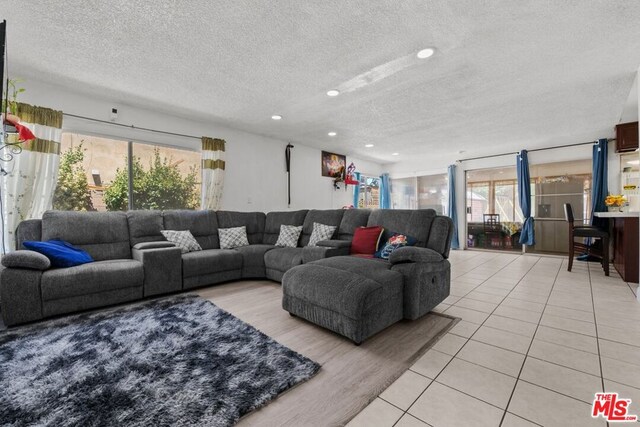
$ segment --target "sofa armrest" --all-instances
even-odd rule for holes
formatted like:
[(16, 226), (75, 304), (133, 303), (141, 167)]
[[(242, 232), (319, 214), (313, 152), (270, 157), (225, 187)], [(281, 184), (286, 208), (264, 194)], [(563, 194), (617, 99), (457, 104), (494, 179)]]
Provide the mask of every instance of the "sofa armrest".
[(133, 249), (142, 250), (151, 249), (166, 248), (170, 248), (175, 247), (175, 244), (171, 242), (167, 241), (153, 241), (151, 242), (142, 242), (137, 244), (133, 246)]
[(43, 318), (42, 310), (41, 291), (41, 280), (43, 272), (38, 270), (19, 268), (2, 268), (0, 271), (0, 304), (2, 315), (5, 325), (9, 326), (39, 320)]
[(317, 242), (316, 246), (334, 248), (350, 248), (351, 244), (351, 241), (343, 240), (325, 240)]
[(450, 292), (450, 265), (449, 260), (443, 259), (438, 262), (405, 262), (392, 265), (390, 270), (399, 272), (403, 275), (404, 281), (404, 318), (414, 320), (426, 314), (448, 297)]
[(397, 264), (407, 262), (421, 262), (425, 263), (440, 262), (444, 260), (443, 256), (437, 252), (431, 249), (412, 246), (407, 246), (396, 249), (392, 252), (389, 258), (390, 264)]
[(144, 275), (143, 290), (145, 296), (159, 295), (182, 290), (182, 256), (181, 249), (177, 247), (164, 247), (166, 248), (142, 249), (132, 249), (132, 258), (139, 261), (143, 264)]
[(2, 256), (1, 264), (8, 268), (20, 268), (43, 271), (49, 269), (51, 265), (50, 260), (44, 255), (38, 252), (29, 250), (18, 250), (16, 251), (10, 252)]

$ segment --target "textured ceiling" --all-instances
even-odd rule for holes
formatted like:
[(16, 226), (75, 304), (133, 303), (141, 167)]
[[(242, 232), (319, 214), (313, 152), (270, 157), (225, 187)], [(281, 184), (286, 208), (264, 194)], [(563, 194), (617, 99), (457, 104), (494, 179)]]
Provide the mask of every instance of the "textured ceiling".
[[(188, 115), (269, 136), (381, 161), (447, 156), (464, 149), (466, 155), (536, 147), (607, 135), (619, 118), (640, 61), (640, 0), (504, 1), (331, 0), (317, 1), (286, 0), (278, 1), (76, 0), (52, 1), (0, 0), (0, 17), (9, 20), (9, 52), (13, 74), (57, 82), (88, 93), (154, 109)], [(432, 58), (419, 61), (414, 55), (420, 48), (433, 46), (438, 50)], [(336, 88), (347, 90), (337, 98), (326, 97), (326, 90)], [(277, 123), (269, 118), (278, 113), (285, 118)], [(338, 137), (327, 137), (327, 131), (337, 131)]]

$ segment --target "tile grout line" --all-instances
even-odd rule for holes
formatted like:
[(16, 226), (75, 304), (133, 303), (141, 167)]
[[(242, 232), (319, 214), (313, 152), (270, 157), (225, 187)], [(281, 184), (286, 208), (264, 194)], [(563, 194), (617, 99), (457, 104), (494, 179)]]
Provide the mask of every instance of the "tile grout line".
[[(579, 297), (582, 292), (588, 290), (582, 286), (571, 288), (573, 280), (565, 280), (563, 274), (563, 266), (566, 266), (566, 261), (560, 260), (560, 263), (554, 276), (544, 276), (549, 279), (553, 277), (552, 283), (548, 293), (545, 298), (544, 304), (537, 301), (520, 300), (529, 303), (543, 305), (542, 312), (538, 313), (537, 311), (524, 309), (519, 307), (511, 307), (516, 310), (522, 310), (533, 313), (539, 314), (538, 322), (536, 323), (502, 314), (495, 314), (500, 307), (510, 307), (504, 304), (511, 295), (523, 291), (526, 293), (528, 286), (521, 286), (525, 283), (530, 283), (532, 288), (536, 287), (536, 281), (529, 282), (526, 276), (533, 277), (532, 270), (545, 266), (539, 262), (544, 258), (539, 257), (536, 261), (531, 264), (526, 271), (523, 269), (527, 267), (527, 262), (517, 264), (518, 267), (514, 273), (521, 278), (514, 284), (510, 290), (506, 288), (508, 276), (504, 276), (505, 281), (500, 283), (505, 284), (505, 288), (499, 288), (507, 293), (503, 295), (489, 294), (497, 298), (492, 301), (475, 300), (471, 294), (475, 292), (483, 292), (483, 287), (491, 287), (490, 281), (497, 276), (503, 277), (504, 270), (509, 268), (521, 258), (519, 256), (503, 264), (502, 256), (498, 255), (491, 257), (473, 257), (477, 261), (481, 261), (471, 269), (458, 276), (458, 278), (467, 275), (477, 269), (482, 268), (482, 272), (476, 273), (478, 277), (486, 274), (486, 269), (481, 267), (489, 261), (498, 261), (497, 264), (501, 266), (485, 279), (476, 284), (466, 282), (462, 279), (459, 283), (464, 291), (460, 292), (462, 296), (454, 295), (457, 299), (454, 303), (446, 306), (445, 312), (451, 307), (456, 307), (468, 310), (470, 315), (474, 312), (481, 313), (487, 317), (481, 323), (469, 322), (477, 329), (467, 337), (449, 331), (447, 332), (463, 341), (462, 346), (452, 355), (440, 350), (433, 349), (433, 351), (445, 354), (449, 359), (447, 363), (440, 369), (433, 379), (413, 370), (411, 367), (407, 370), (418, 376), (428, 380), (427, 385), (408, 406), (406, 410), (401, 408), (379, 396), (382, 401), (397, 409), (402, 412), (398, 419), (393, 425), (395, 426), (404, 418), (411, 417), (427, 425), (431, 425), (409, 412), (410, 410), (429, 388), (435, 383), (490, 406), (502, 411), (502, 417), (500, 421), (500, 425), (504, 424), (507, 414), (532, 423), (538, 425), (539, 424), (508, 410), (514, 396), (518, 383), (520, 382), (533, 385), (554, 394), (559, 395), (584, 405), (589, 405), (590, 403), (580, 398), (572, 396), (545, 386), (521, 378), (527, 359), (534, 359), (569, 370), (585, 374), (597, 378), (598, 374), (585, 371), (529, 355), (533, 345), (541, 326), (551, 329), (594, 339), (596, 340), (597, 349), (597, 353), (600, 369), (600, 379), (603, 392), (605, 389), (603, 370), (603, 357), (601, 353), (600, 339), (611, 342), (627, 345), (633, 347), (639, 347), (633, 345), (609, 339), (599, 338), (598, 323), (598, 317), (596, 311), (596, 293), (602, 291), (602, 286), (607, 284), (603, 282), (594, 283), (596, 276), (593, 276), (595, 267), (590, 263), (586, 263), (584, 271), (581, 268), (577, 276), (584, 277), (576, 282), (584, 283), (584, 279), (588, 279), (589, 292), (587, 297), (592, 299), (588, 302), (579, 298), (579, 303), (584, 310), (549, 303), (553, 298), (557, 294), (562, 304), (564, 299), (570, 299), (575, 292)], [(510, 374), (506, 374), (495, 369), (489, 368), (475, 362), (465, 360), (464, 358), (459, 357), (459, 354), (466, 345), (472, 340), (481, 344), (502, 349), (503, 350), (522, 355), (522, 353), (481, 341), (472, 339), (481, 327), (491, 328), (501, 332), (510, 333), (531, 339), (523, 360), (516, 378)], [(456, 358), (477, 367), (513, 378), (516, 380), (510, 396), (504, 409), (497, 405), (486, 401), (481, 398), (444, 383), (438, 380), (441, 375)], [(579, 332), (569, 329), (563, 329), (559, 327), (550, 326), (542, 324), (542, 319), (545, 315), (554, 316), (569, 321), (580, 322), (575, 325), (591, 323), (590, 321), (561, 315), (553, 314), (552, 309), (557, 307), (564, 310), (568, 310), (570, 315), (572, 311), (585, 313), (589, 313), (588, 306), (590, 306), (595, 330), (595, 336)], [(485, 323), (493, 316), (511, 320), (519, 322), (523, 322), (530, 325), (535, 325), (535, 329), (532, 336), (527, 335), (522, 332), (514, 332), (503, 328), (490, 326)], [(463, 299), (473, 300), (491, 305), (496, 304), (493, 310), (489, 312), (467, 307), (456, 305)], [(595, 352), (569, 346), (541, 339), (539, 341), (546, 342), (571, 349), (580, 352), (596, 355)], [(635, 296), (628, 282), (626, 284), (634, 296)], [(468, 279), (481, 280), (474, 278), (472, 273)], [(497, 304), (493, 301), (500, 298)], [(637, 388), (630, 385), (625, 385), (631, 388)], [(541, 279), (540, 284), (546, 286)], [(544, 297), (542, 294), (538, 296)], [(512, 299), (520, 299), (516, 297)], [(516, 314), (515, 311), (511, 312)]]
[[(587, 266), (589, 273), (589, 282), (592, 302), (593, 310), (593, 316), (594, 320), (596, 337), (596, 341), (598, 353), (598, 359), (601, 379), (602, 391), (604, 394), (605, 390), (604, 375), (602, 365), (602, 358), (600, 348), (600, 344), (598, 336), (597, 315), (596, 317), (595, 301), (593, 291), (593, 285), (591, 277), (591, 266), (587, 262)], [(609, 422), (607, 420), (607, 426), (609, 426)]]
[(554, 281), (546, 301), (545, 306), (530, 342), (528, 348), (517, 376), (517, 378), (506, 405), (504, 413), (499, 425), (501, 426), (504, 422), (505, 417), (514, 395), (523, 370), (527, 360), (529, 352), (532, 346), (534, 341), (545, 311), (548, 302), (553, 292), (559, 273), (563, 265), (562, 260), (558, 269), (555, 276)]
[[(431, 382), (437, 382), (438, 377), (456, 357), (457, 355), (462, 349), (471, 339), (480, 328), (493, 313), (496, 310), (494, 309), (480, 325), (476, 331), (468, 337), (463, 345), (451, 358), (439, 372)], [(503, 266), (497, 271), (465, 294), (465, 296), (479, 287), (488, 281), (497, 274), (508, 266), (521, 259), (519, 255)], [(539, 262), (541, 258), (538, 258), (516, 283), (512, 289), (502, 299), (496, 308), (500, 305), (522, 280), (535, 266)], [(445, 385), (447, 387), (469, 396), (475, 399), (497, 408), (495, 405), (488, 403), (477, 397), (473, 396), (449, 386)], [(411, 404), (408, 409), (422, 396), (431, 385), (425, 388)], [(504, 417), (507, 409), (498, 408), (503, 411), (502, 419)], [(498, 258), (501, 255), (498, 255), (490, 259)], [(439, 381), (438, 384), (442, 384)]]
[[(437, 377), (433, 379), (431, 379), (431, 383), (414, 399), (408, 407), (407, 409), (396, 423), (394, 423), (392, 427), (395, 427), (396, 425), (399, 421), (404, 415), (409, 413), (409, 410), (416, 402), (436, 380), (436, 379), (440, 373), (448, 366), (455, 357), (455, 354), (440, 371), (435, 377)], [(495, 273), (491, 276), (482, 282), (474, 286), (474, 288), (469, 291), (465, 294), (465, 296), (483, 284), (488, 280), (507, 266), (520, 259), (519, 257), (515, 257), (514, 259), (509, 262), (501, 268)], [(501, 254), (497, 254), (493, 256), (488, 259), (494, 259), (498, 258), (502, 255)], [(470, 340), (470, 336), (469, 338), (466, 338), (466, 342), (465, 343), (456, 353), (457, 354), (464, 346)], [(474, 267), (474, 269), (478, 267), (479, 266), (485, 264), (481, 262), (478, 266)], [(427, 423), (424, 420), (420, 419), (420, 421)], [(472, 396), (474, 399), (481, 400)], [(411, 371), (411, 368), (407, 369)], [(449, 356), (447, 353), (443, 353), (446, 354)], [(537, 262), (533, 264), (535, 265)], [(529, 268), (529, 270), (527, 272), (531, 270)], [(464, 298), (464, 295), (463, 297), (460, 298)]]

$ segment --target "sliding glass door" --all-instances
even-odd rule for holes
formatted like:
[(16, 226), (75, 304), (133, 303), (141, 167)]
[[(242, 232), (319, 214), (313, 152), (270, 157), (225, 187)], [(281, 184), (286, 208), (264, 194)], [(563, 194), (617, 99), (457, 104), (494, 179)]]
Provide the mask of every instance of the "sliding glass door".
[(516, 167), (509, 167), (466, 171), (466, 191), (467, 247), (501, 250), (521, 251), (521, 246), (518, 242), (523, 220), (518, 201), (516, 173)]
[[(591, 160), (579, 160), (575, 161), (530, 165), (532, 215), (535, 219), (535, 233), (536, 245), (527, 247), (525, 252), (564, 254), (568, 253), (568, 224), (564, 218), (564, 204), (568, 202), (572, 205), (576, 221), (586, 223), (590, 222)], [(466, 196), (467, 224), (467, 247), (488, 249), (521, 251), (523, 246), (518, 243), (523, 222), (523, 216), (519, 206), (519, 200), (515, 167), (466, 171), (467, 192)]]
[(411, 178), (391, 179), (391, 202), (392, 200), (391, 209), (418, 209), (417, 194), (417, 177), (409, 177)]
[(447, 174), (439, 174), (435, 175), (423, 176), (418, 177), (417, 183), (418, 185), (418, 209), (433, 209), (440, 215), (448, 215), (448, 196), (449, 192), (448, 185), (448, 178)]
[(535, 218), (535, 229), (536, 245), (526, 248), (527, 252), (546, 253), (568, 253), (569, 244), (568, 239), (569, 228), (564, 216), (564, 204), (569, 202), (572, 206), (576, 223), (589, 223), (590, 219), (592, 164), (591, 160), (582, 160), (578, 161), (563, 162), (534, 165), (530, 165), (530, 174), (532, 182), (532, 213)]

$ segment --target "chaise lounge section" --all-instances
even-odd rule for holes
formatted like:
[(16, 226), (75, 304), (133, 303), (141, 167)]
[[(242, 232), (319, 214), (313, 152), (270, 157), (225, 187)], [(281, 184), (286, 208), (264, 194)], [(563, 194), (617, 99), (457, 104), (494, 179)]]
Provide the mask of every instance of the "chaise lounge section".
[(347, 256), (341, 256), (322, 259), (292, 268), (283, 276), (283, 308), (291, 313), (349, 338), (357, 344), (403, 318), (414, 320), (429, 312), (449, 295), (450, 283), (450, 264), (446, 259), (449, 254), (453, 225), (449, 218), (435, 215), (433, 210), (402, 211), (380, 210), (370, 214), (367, 226), (380, 225), (385, 228), (416, 237), (418, 241), (415, 246), (399, 248), (392, 253), (388, 261)]

